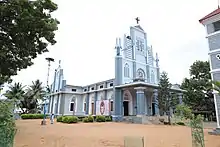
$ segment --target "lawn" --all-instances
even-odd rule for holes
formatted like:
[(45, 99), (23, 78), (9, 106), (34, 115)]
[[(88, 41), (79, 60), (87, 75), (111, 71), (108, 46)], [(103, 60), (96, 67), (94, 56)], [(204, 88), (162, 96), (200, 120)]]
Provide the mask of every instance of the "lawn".
[[(84, 124), (86, 123), (70, 124), (65, 124), (57, 123), (50, 125), (48, 119), (46, 127), (40, 125), (41, 120), (18, 120), (16, 123), (18, 129), (15, 140), (15, 147), (123, 147), (123, 142), (124, 136), (144, 136), (145, 140), (146, 147), (191, 147), (191, 133), (190, 128), (182, 126), (144, 125), (133, 124), (115, 123), (92, 123)], [(214, 136), (208, 135), (208, 129), (205, 129), (205, 139), (206, 147), (220, 147), (220, 136)]]

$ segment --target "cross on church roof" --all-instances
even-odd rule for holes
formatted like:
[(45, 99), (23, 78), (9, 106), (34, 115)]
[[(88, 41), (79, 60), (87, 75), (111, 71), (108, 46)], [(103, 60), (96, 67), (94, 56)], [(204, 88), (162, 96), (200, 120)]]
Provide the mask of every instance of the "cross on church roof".
[(135, 19), (137, 23), (138, 25), (140, 20), (139, 17), (136, 17)]

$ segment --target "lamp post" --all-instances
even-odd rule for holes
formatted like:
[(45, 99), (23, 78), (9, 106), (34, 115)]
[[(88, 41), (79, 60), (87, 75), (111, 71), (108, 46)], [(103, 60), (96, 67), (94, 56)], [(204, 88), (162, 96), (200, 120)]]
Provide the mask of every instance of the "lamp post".
[[(48, 97), (49, 92), (50, 94), (49, 81), (49, 73), (51, 64), (49, 63), (54, 62), (54, 59), (49, 57), (48, 58), (44, 58), (47, 60), (48, 64), (48, 70), (47, 77), (47, 81), (46, 86), (47, 84), (46, 89), (46, 97)], [(46, 102), (47, 98), (44, 98), (44, 117), (41, 123), (41, 125), (46, 125)]]

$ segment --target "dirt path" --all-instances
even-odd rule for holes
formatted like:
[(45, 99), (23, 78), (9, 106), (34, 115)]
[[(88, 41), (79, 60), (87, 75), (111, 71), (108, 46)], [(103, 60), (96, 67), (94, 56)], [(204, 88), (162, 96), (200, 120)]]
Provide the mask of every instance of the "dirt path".
[[(66, 125), (66, 124), (55, 123), (54, 125), (47, 124), (46, 126), (41, 126), (40, 123), (41, 120), (20, 120), (15, 123), (17, 123), (18, 131), (15, 140), (15, 147), (123, 147), (123, 142), (124, 136), (144, 136), (145, 140), (146, 147), (191, 147), (191, 137), (190, 128), (179, 126), (165, 126), (143, 125), (132, 124), (114, 123), (96, 123), (86, 124), (82, 123)], [(220, 147), (220, 136), (212, 136), (207, 134), (207, 128), (205, 131), (205, 137), (206, 147)]]

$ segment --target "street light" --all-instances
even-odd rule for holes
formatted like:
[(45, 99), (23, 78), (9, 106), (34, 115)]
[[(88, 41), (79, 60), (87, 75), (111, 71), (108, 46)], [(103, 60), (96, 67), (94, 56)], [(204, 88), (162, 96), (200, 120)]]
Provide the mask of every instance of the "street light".
[[(47, 60), (48, 64), (48, 70), (47, 77), (47, 81), (46, 85), (47, 83), (46, 89), (47, 93), (46, 91), (46, 97), (48, 97), (49, 92), (50, 94), (49, 81), (49, 77), (50, 65), (51, 67), (50, 62), (54, 62), (54, 59), (49, 57), (48, 58), (44, 58)], [(44, 117), (41, 123), (41, 125), (46, 125), (46, 102), (47, 98), (44, 98)]]

